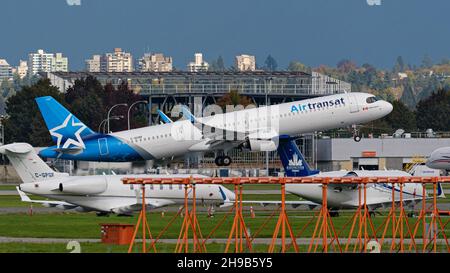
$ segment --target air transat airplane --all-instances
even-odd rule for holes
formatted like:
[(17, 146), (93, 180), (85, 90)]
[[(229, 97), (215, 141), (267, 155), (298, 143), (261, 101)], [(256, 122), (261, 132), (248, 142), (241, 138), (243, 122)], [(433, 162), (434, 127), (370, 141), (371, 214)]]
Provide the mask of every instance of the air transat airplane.
[[(364, 171), (365, 170), (347, 171), (320, 172), (310, 168), (296, 144), (294, 139), (287, 136), (281, 136), (279, 144), (278, 151), (287, 177), (305, 177), (309, 176), (322, 177), (406, 177), (411, 176), (409, 173), (397, 170), (390, 170)], [(349, 208), (357, 208), (359, 205), (359, 191), (357, 185), (329, 184), (327, 194), (327, 202), (330, 207), (335, 210)], [(292, 206), (305, 205), (313, 207), (322, 203), (322, 184), (286, 184), (286, 191), (303, 198), (309, 201), (288, 201)], [(371, 211), (381, 207), (389, 207), (392, 203), (392, 184), (380, 183), (368, 184), (367, 191), (367, 205)], [(404, 183), (402, 195), (404, 203), (408, 205), (414, 205), (422, 200), (423, 189), (421, 183)], [(394, 189), (395, 192), (394, 197), (396, 201), (400, 201), (400, 188), (397, 184)], [(440, 183), (438, 186), (438, 196), (442, 198), (445, 197)], [(430, 198), (427, 194), (425, 198)]]
[(442, 148), (436, 149), (436, 150), (432, 152), (426, 163), (426, 164), (429, 168), (436, 169), (445, 170), (450, 172), (450, 147), (444, 147)]
[[(189, 112), (183, 111), (185, 119), (158, 125), (125, 131), (103, 134), (93, 131), (65, 108), (51, 97), (41, 97), (36, 99), (37, 103), (51, 135), (56, 145), (40, 152), (41, 157), (75, 160), (117, 162), (171, 158), (191, 152), (217, 151), (216, 164), (220, 166), (227, 166), (231, 164), (231, 158), (226, 155), (228, 151), (236, 147), (252, 151), (269, 151), (276, 150), (279, 135), (293, 135), (348, 126), (355, 124), (368, 122), (385, 116), (392, 111), (392, 105), (370, 94), (362, 93), (345, 93), (270, 106), (266, 106), (204, 117), (194, 117)], [(359, 140), (358, 136), (354, 139)]]
[[(17, 189), (23, 201), (37, 203), (50, 207), (55, 207), (66, 210), (71, 209), (81, 212), (95, 211), (100, 214), (114, 213), (119, 214), (130, 214), (140, 209), (142, 204), (142, 195), (140, 185), (124, 185), (121, 180), (126, 176), (120, 175), (70, 176), (66, 173), (60, 173), (53, 170), (39, 157), (32, 146), (26, 143), (14, 143), (0, 147), (0, 152), (8, 157), (23, 182)], [(146, 185), (146, 203), (149, 209), (184, 203), (185, 190), (183, 184), (175, 185)], [(234, 199), (234, 193), (222, 186), (216, 185), (198, 184), (196, 188), (196, 199), (199, 204), (226, 206), (230, 205)], [(36, 195), (60, 201), (38, 200), (31, 200), (25, 193)], [(135, 175), (132, 177), (168, 177), (163, 175)], [(190, 177), (187, 175), (171, 175), (170, 178), (177, 177)], [(192, 199), (192, 192), (189, 192), (189, 199)]]

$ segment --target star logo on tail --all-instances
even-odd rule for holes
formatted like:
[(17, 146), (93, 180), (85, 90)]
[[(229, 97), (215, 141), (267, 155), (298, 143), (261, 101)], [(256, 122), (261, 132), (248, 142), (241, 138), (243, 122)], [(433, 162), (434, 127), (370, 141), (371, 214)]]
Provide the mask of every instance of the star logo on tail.
[[(68, 148), (72, 145), (85, 149), (85, 145), (80, 135), (87, 127), (81, 122), (76, 122), (72, 114), (69, 114), (62, 124), (54, 128), (49, 131), (52, 136), (57, 138), (57, 148), (63, 148), (63, 149)], [(62, 143), (62, 147), (61, 146)]]

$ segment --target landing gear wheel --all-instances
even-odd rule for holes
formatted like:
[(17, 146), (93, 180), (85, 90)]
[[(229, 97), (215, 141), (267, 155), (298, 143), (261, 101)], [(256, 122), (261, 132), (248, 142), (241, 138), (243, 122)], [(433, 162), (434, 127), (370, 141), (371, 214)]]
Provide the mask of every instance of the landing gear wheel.
[(223, 164), (223, 166), (229, 166), (232, 162), (232, 161), (231, 157), (227, 156), (224, 156), (222, 160)]
[(218, 166), (223, 166), (224, 164), (224, 157), (220, 156), (219, 156), (215, 158), (215, 164)]
[(353, 137), (355, 142), (360, 142), (361, 140), (361, 136), (357, 135), (356, 135)]
[(330, 210), (329, 213), (331, 217), (339, 217), (339, 211), (335, 210)]

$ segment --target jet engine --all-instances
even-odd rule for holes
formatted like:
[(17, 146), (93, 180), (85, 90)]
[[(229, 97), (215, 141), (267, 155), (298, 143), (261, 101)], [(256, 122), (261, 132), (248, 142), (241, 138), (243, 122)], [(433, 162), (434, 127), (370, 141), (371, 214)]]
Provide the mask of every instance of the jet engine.
[(83, 179), (80, 181), (70, 181), (59, 184), (59, 191), (70, 194), (91, 195), (103, 193), (107, 188), (107, 183), (105, 179), (99, 178), (93, 178), (91, 179)]
[(245, 142), (240, 145), (240, 148), (244, 150), (257, 151), (273, 151), (277, 149), (277, 145), (273, 140), (269, 140), (253, 139), (247, 138)]

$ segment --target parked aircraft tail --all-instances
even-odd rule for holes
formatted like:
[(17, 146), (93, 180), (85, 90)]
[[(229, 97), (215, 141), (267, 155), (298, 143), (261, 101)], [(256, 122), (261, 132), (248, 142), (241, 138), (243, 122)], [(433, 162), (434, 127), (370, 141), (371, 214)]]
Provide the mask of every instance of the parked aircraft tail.
[(280, 136), (279, 140), (278, 151), (279, 155), (285, 171), (287, 177), (301, 177), (314, 175), (319, 173), (319, 170), (312, 170), (309, 165), (304, 158), (298, 147), (295, 142), (295, 139), (288, 136)]
[(1, 146), (0, 147), (0, 153), (6, 155), (9, 159), (12, 165), (24, 183), (31, 183), (45, 180), (59, 176), (69, 176), (65, 173), (59, 173), (50, 168), (37, 154), (33, 147), (29, 144), (25, 143), (13, 143)]
[(84, 148), (82, 139), (87, 136), (95, 133), (57, 101), (52, 97), (46, 96), (35, 98), (38, 106), (53, 140), (57, 144), (57, 148), (65, 149), (74, 148), (75, 145), (79, 148)]
[(437, 183), (437, 197), (440, 198), (445, 198), (445, 196), (443, 188), (441, 183)]

